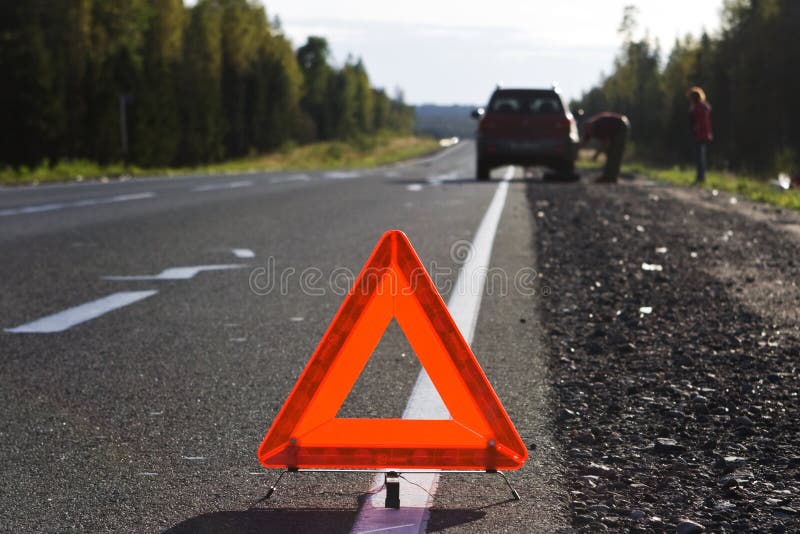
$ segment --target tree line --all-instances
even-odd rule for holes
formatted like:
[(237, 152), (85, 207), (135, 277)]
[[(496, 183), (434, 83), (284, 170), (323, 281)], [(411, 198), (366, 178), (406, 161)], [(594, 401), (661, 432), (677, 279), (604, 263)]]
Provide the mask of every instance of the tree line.
[(800, 3), (795, 0), (726, 0), (722, 12), (721, 30), (718, 35), (689, 36), (677, 40), (663, 63), (660, 47), (649, 38), (633, 39), (636, 28), (636, 9), (627, 7), (620, 30), (624, 42), (610, 75), (572, 104), (575, 109), (582, 108), (588, 113), (611, 110), (627, 114), (632, 124), (632, 138), (637, 156), (664, 163), (687, 163), (691, 160), (686, 89), (695, 85), (704, 88), (712, 108), (712, 120), (715, 139), (710, 152), (711, 164), (717, 167), (760, 173), (782, 171), (800, 172), (800, 128), (796, 125), (800, 114), (800, 48), (796, 40), (800, 32)]
[(413, 109), (402, 102), (402, 93), (393, 98), (371, 84), (363, 61), (348, 57), (343, 67), (334, 66), (326, 39), (313, 36), (296, 51), (282, 31), (279, 19), (270, 20), (264, 7), (252, 0), (200, 0), (191, 8), (176, 0), (0, 0), (0, 69), (4, 74), (0, 89), (0, 165), (30, 165), (62, 159), (89, 159), (102, 163), (125, 161), (143, 166), (191, 165), (271, 151), (287, 143), (354, 139), (383, 130), (410, 132), (413, 126)]

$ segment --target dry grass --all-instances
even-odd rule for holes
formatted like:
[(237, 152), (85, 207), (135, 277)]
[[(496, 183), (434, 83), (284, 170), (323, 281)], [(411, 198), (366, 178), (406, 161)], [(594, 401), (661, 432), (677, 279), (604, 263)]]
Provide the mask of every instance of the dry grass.
[(166, 176), (191, 173), (240, 172), (278, 170), (302, 170), (356, 168), (370, 168), (420, 156), (437, 150), (440, 146), (435, 139), (412, 136), (399, 136), (388, 133), (383, 133), (347, 142), (336, 141), (315, 143), (301, 146), (287, 145), (273, 153), (196, 167), (142, 168), (120, 164), (102, 165), (86, 160), (75, 160), (63, 161), (53, 164), (46, 163), (34, 168), (0, 168), (0, 185), (19, 185), (52, 182), (64, 182), (125, 176)]

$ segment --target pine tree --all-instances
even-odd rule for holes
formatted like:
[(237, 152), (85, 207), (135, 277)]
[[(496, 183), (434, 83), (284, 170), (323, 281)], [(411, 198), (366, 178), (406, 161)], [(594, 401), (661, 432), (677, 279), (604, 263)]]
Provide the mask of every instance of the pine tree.
[(178, 159), (182, 163), (193, 164), (221, 160), (225, 154), (223, 142), (226, 128), (225, 119), (223, 114), (221, 81), (222, 75), (222, 12), (214, 0), (200, 0), (190, 11), (184, 44), (184, 52), (181, 72), (182, 76), (179, 93), (182, 130), (182, 141)]

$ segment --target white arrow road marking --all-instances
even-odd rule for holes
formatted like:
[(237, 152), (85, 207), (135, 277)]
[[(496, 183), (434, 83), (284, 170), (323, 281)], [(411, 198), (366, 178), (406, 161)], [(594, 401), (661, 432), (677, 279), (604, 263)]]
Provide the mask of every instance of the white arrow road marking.
[(184, 280), (191, 279), (201, 272), (210, 271), (217, 271), (239, 269), (248, 266), (243, 264), (226, 264), (224, 265), (207, 265), (169, 268), (156, 275), (141, 275), (119, 276), (114, 275), (101, 277), (106, 280), (123, 281), (160, 280)]
[(72, 202), (54, 203), (13, 208), (0, 210), (0, 216), (7, 216), (38, 213), (63, 209), (85, 207), (146, 199), (155, 197), (157, 195), (152, 192), (144, 192), (142, 193), (137, 193), (118, 195), (111, 197), (106, 197), (80, 200)]
[(193, 192), (205, 192), (229, 189), (234, 189), (238, 188), (249, 187), (253, 185), (253, 181), (237, 181), (235, 182), (230, 182), (218, 184), (212, 184), (201, 186), (196, 187), (191, 190)]
[(156, 294), (158, 290), (148, 290), (144, 291), (119, 292), (51, 315), (17, 327), (4, 330), (11, 333), (52, 333), (64, 331), (74, 326), (93, 319), (112, 311), (134, 303)]
[(252, 250), (244, 248), (233, 248), (232, 253), (238, 258), (245, 259), (254, 258), (255, 254)]
[[(448, 302), (448, 309), (467, 342), (471, 344), (474, 335), (490, 262), (493, 243), (506, 200), (510, 180), (514, 174), (514, 168), (509, 166), (479, 226), (472, 243), (473, 253), (462, 266)], [(374, 480), (372, 489), (375, 493), (365, 500), (359, 512), (351, 532), (359, 534), (386, 531), (407, 534), (425, 532), (433, 495), (437, 487), (439, 474), (404, 474), (407, 480), (400, 483), (400, 510), (384, 508), (386, 492), (382, 487), (384, 483), (384, 475), (378, 475)], [(419, 374), (403, 415), (404, 419), (450, 419), (448, 411), (424, 369)]]

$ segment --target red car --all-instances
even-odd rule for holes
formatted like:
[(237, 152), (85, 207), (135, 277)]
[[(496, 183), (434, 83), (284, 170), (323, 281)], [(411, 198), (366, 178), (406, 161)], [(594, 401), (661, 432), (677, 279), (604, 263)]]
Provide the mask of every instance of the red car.
[(541, 165), (549, 167), (565, 179), (572, 179), (576, 177), (574, 170), (579, 138), (576, 122), (557, 89), (512, 89), (498, 88), (493, 93), (486, 109), (475, 110), (471, 116), (479, 120), (477, 135), (477, 180), (489, 180), (491, 168), (504, 165), (521, 165), (528, 166)]

